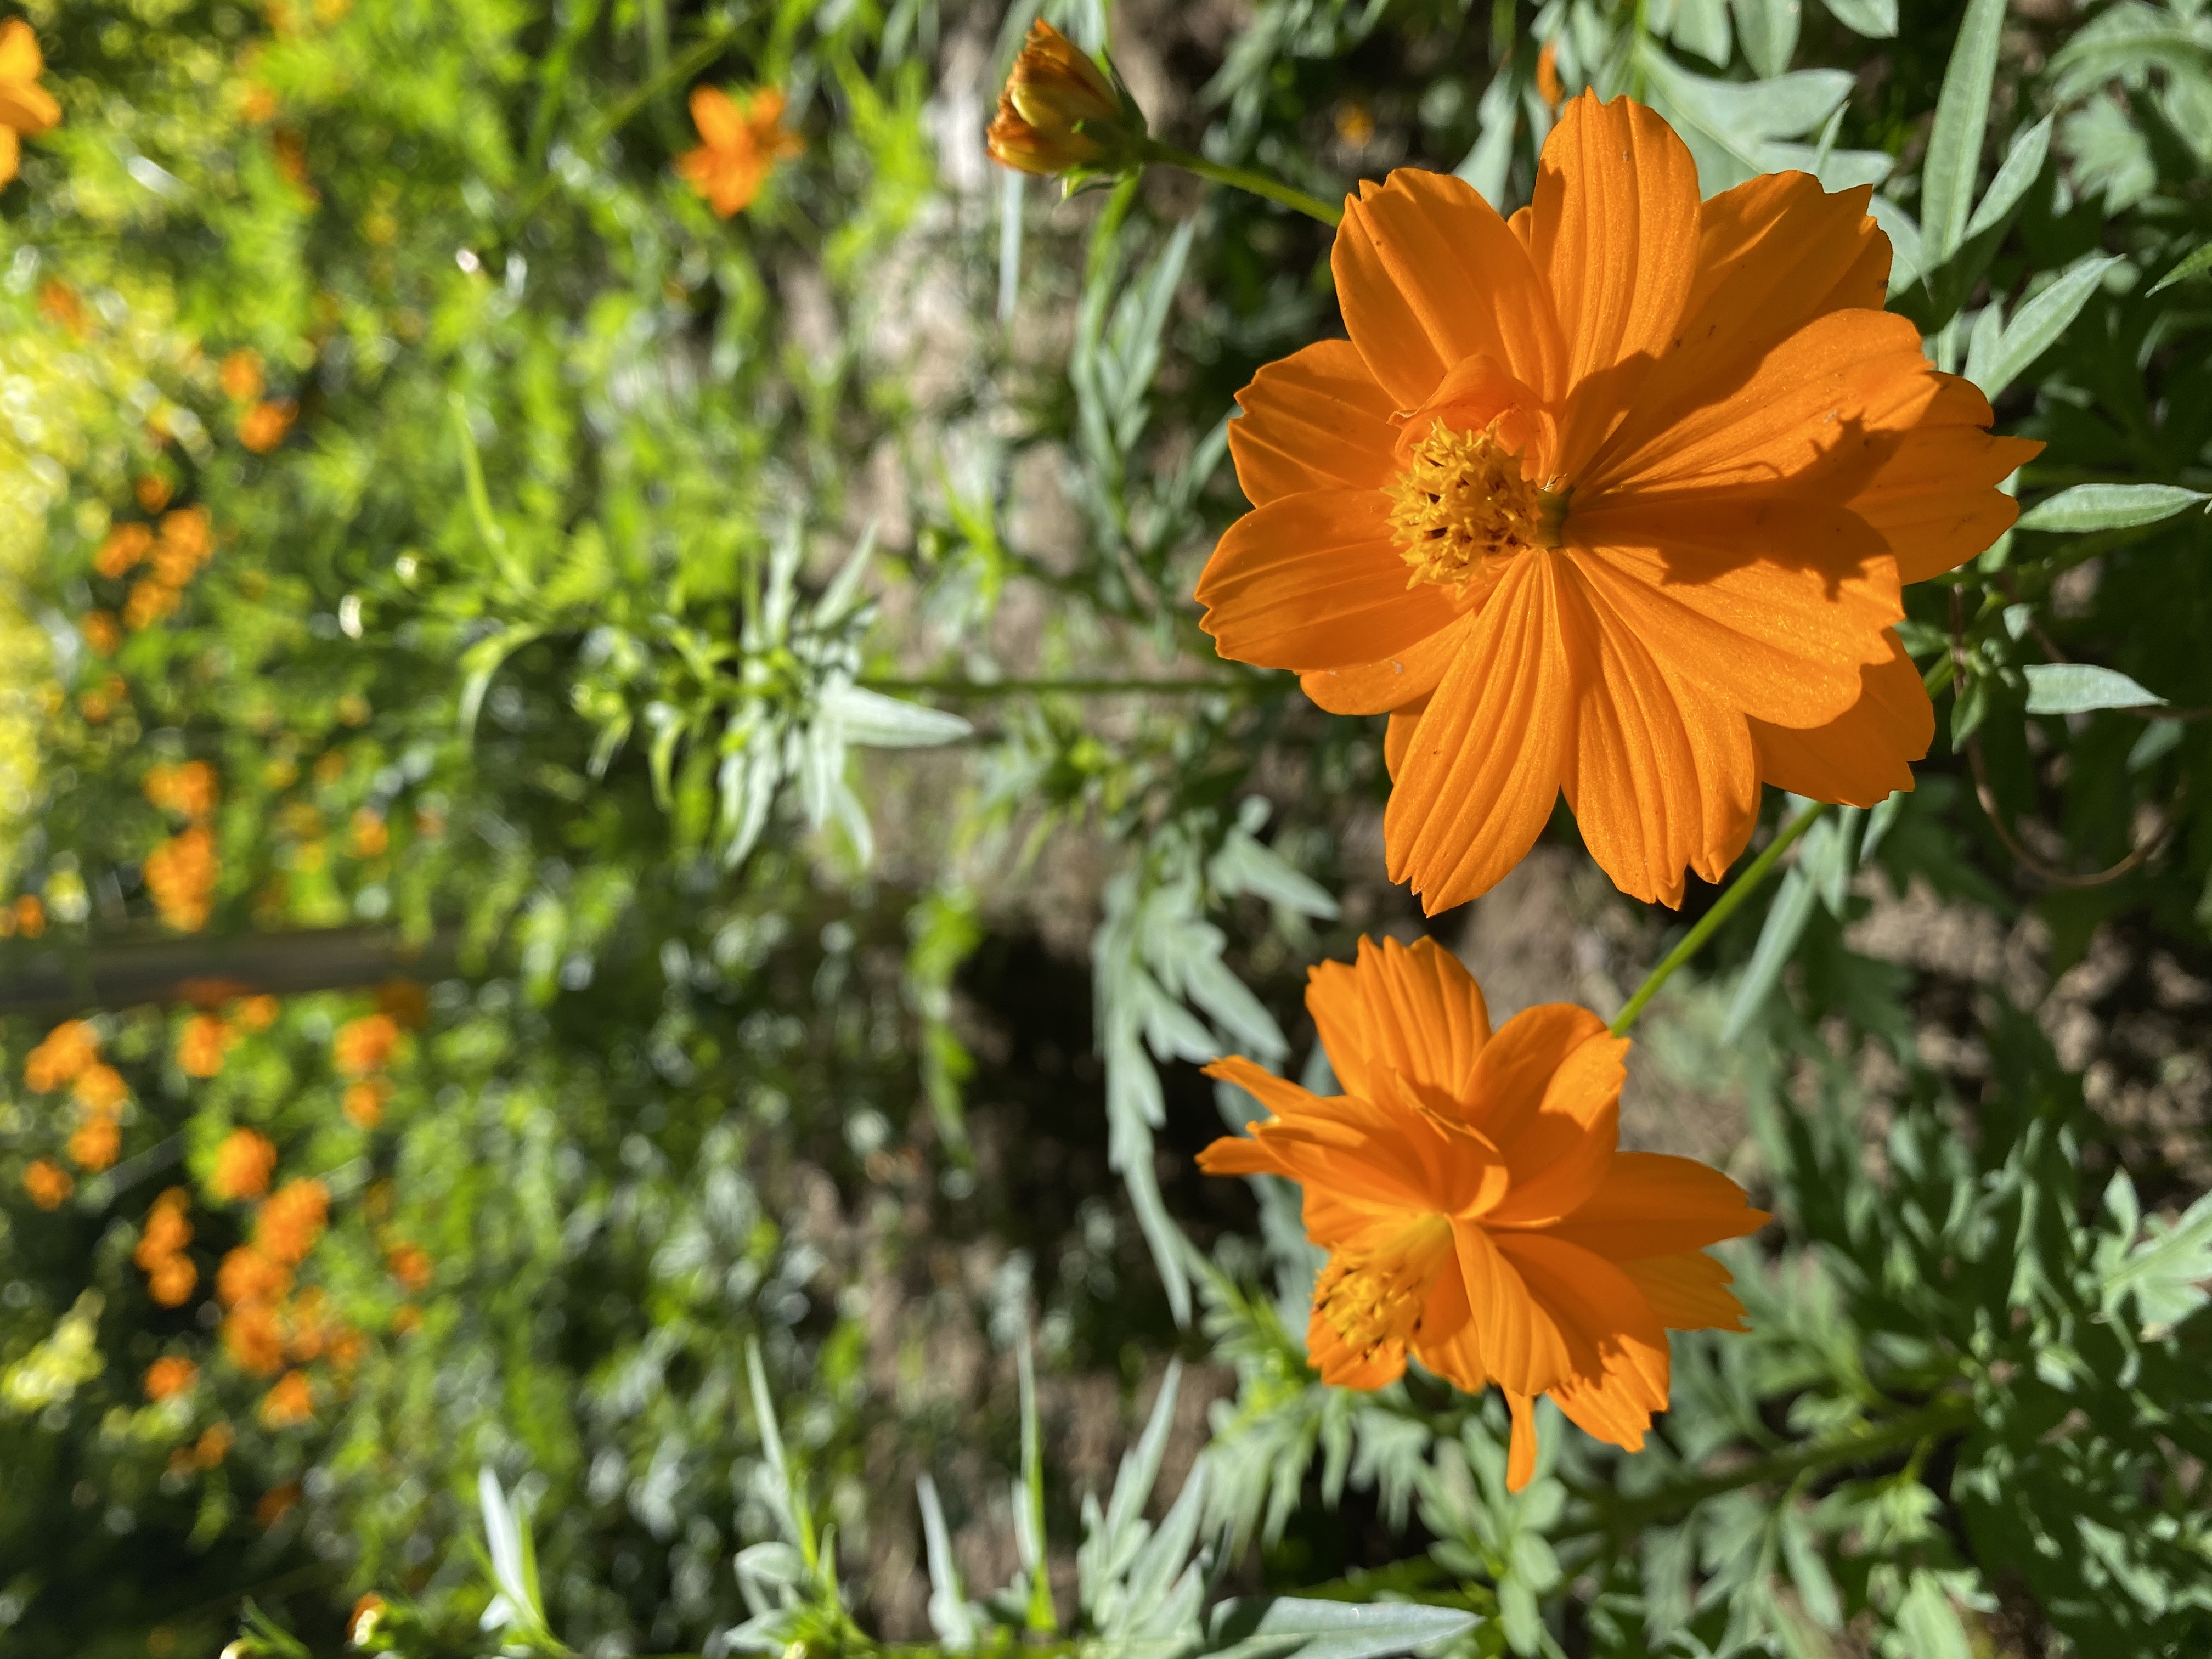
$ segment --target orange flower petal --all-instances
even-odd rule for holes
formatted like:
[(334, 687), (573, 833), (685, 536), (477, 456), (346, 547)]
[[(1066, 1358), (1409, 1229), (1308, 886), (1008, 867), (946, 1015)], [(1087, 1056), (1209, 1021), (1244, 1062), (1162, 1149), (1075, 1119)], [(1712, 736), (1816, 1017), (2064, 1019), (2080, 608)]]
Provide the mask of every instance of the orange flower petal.
[(1522, 1011), (1498, 1029), (1478, 1056), (1468, 1093), (1483, 1105), (1477, 1124), (1511, 1159), (1546, 1107), (1553, 1080), (1571, 1057), (1592, 1040), (1607, 1037), (1604, 1023), (1591, 1011), (1565, 1003), (1539, 1005)]
[(1450, 622), (1443, 629), (1385, 660), (1346, 667), (1314, 671), (1300, 675), (1301, 688), (1310, 700), (1327, 711), (1342, 714), (1394, 714), (1426, 702), (1466, 641), (1474, 615), (1470, 611)]
[(1392, 471), (1398, 430), (1389, 422), (1395, 404), (1376, 382), (1357, 349), (1347, 341), (1322, 341), (1263, 367), (1237, 398), (1243, 414), (1229, 423), (1229, 445), (1241, 488), (1254, 506), (1316, 488), (1377, 490)]
[(1698, 267), (1698, 194), (1695, 164), (1686, 147), (1657, 113), (1624, 97), (1605, 105), (1587, 92), (1568, 104), (1543, 148), (1534, 197), (1531, 251), (1536, 268), (1549, 289), (1561, 331), (1568, 344), (1567, 378), (1555, 466), (1571, 478), (1620, 417), (1654, 361), (1673, 343)]
[[(1871, 529), (1846, 508), (1820, 506), (1803, 510), (1727, 491), (1708, 499), (1644, 498), (1593, 514), (1577, 532), (1596, 538), (1576, 568), (1592, 596), (1674, 672), (1735, 710), (1779, 724), (1811, 726), (1837, 716), (1856, 699), (1858, 671), (1887, 657), (1883, 633), (1903, 615), (1893, 567)], [(1792, 522), (1803, 525), (1806, 543), (1817, 546), (1823, 531), (1840, 550), (1830, 567), (1790, 556)], [(1761, 546), (1775, 549), (1780, 557), (1760, 556)]]
[(1690, 1251), (1618, 1263), (1620, 1271), (1636, 1285), (1662, 1325), (1672, 1329), (1718, 1329), (1737, 1331), (1747, 1329), (1741, 1304), (1727, 1287), (1734, 1281), (1727, 1267), (1702, 1251)]
[(1934, 711), (1920, 674), (1892, 631), (1885, 635), (1892, 654), (1884, 663), (1861, 670), (1861, 693), (1854, 705), (1834, 720), (1810, 729), (1794, 729), (1752, 720), (1748, 726), (1761, 779), (1805, 797), (1866, 807), (1878, 804), (1894, 791), (1915, 787), (1911, 764), (1926, 755), (1934, 734)]
[(1382, 187), (1364, 181), (1359, 198), (1349, 201), (1332, 252), (1332, 270), (1348, 334), (1396, 409), (1410, 410), (1423, 404), (1454, 365), (1468, 356), (1487, 353), (1547, 397), (1556, 395), (1566, 357), (1556, 321), (1528, 253), (1492, 208), (1466, 182), (1452, 176), (1401, 168)]
[(1493, 886), (1527, 853), (1548, 821), (1571, 750), (1574, 701), (1580, 677), (1570, 649), (1554, 555), (1535, 550), (1514, 559), (1480, 611), (1466, 647), (1439, 684), (1406, 754), (1385, 814), (1389, 878), (1412, 885), (1430, 915), (1468, 901)]
[(1425, 697), (1408, 709), (1392, 711), (1386, 726), (1384, 750), (1386, 772), (1394, 783), (1403, 769), (1405, 759), (1413, 742), (1421, 714), (1425, 709), (1429, 699)]
[[(1599, 1192), (1618, 1144), (1618, 1103), (1629, 1042), (1600, 1030), (1566, 1052), (1546, 1084), (1536, 1110), (1521, 1120), (1517, 1131), (1498, 1143), (1513, 1179), (1506, 1198), (1482, 1218), (1486, 1226), (1498, 1229), (1546, 1227), (1574, 1212)], [(1546, 1036), (1564, 1036), (1582, 1025), (1558, 1020), (1540, 1028)], [(1489, 1120), (1494, 1133), (1501, 1128), (1494, 1112)]]
[(1551, 1235), (1616, 1261), (1673, 1255), (1755, 1231), (1770, 1218), (1766, 1212), (1749, 1207), (1744, 1190), (1723, 1174), (1691, 1159), (1662, 1154), (1618, 1152), (1597, 1193), (1565, 1221), (1550, 1230)]
[(1639, 1450), (1652, 1413), (1666, 1407), (1671, 1370), (1664, 1328), (1632, 1281), (1609, 1261), (1540, 1232), (1500, 1234), (1498, 1249), (1517, 1270), (1533, 1298), (1551, 1315), (1569, 1347), (1571, 1367), (1548, 1391), (1565, 1413), (1588, 1432), (1631, 1451)]
[(1534, 1476), (1538, 1449), (1532, 1396), (1507, 1389), (1505, 1395), (1510, 1413), (1510, 1425), (1506, 1482), (1509, 1492), (1517, 1493), (1525, 1488)]
[(1364, 1355), (1352, 1347), (1317, 1306), (1310, 1316), (1307, 1336), (1308, 1358), (1325, 1384), (1370, 1390), (1384, 1387), (1403, 1374), (1407, 1358), (1404, 1344), (1387, 1341)]
[(12, 18), (0, 27), (0, 82), (25, 82), (38, 79), (44, 70), (43, 55), (35, 33), (28, 23), (20, 18)]
[(1380, 1079), (1372, 1075), (1377, 1063), (1416, 1081), (1462, 1096), (1470, 1084), (1477, 1057), (1490, 1036), (1490, 1018), (1480, 988), (1460, 960), (1425, 937), (1409, 947), (1386, 939), (1380, 946), (1363, 937), (1355, 964), (1325, 963), (1311, 970), (1306, 1002), (1337, 1076), (1346, 1092), (1374, 1099)]
[(1582, 589), (1598, 647), (1599, 669), (1584, 682), (1577, 714), (1577, 751), (1565, 790), (1589, 854), (1622, 891), (1648, 902), (1680, 906), (1686, 866), (1717, 881), (1743, 847), (1756, 820), (1759, 792), (1753, 751), (1744, 717), (1701, 688), (1687, 687), (1672, 666), (1680, 654), (1654, 655), (1634, 611), (1614, 602), (1614, 594), (1594, 581)]
[(1539, 1394), (1552, 1387), (1572, 1369), (1568, 1342), (1552, 1311), (1532, 1295), (1516, 1264), (1501, 1253), (1500, 1243), (1476, 1224), (1455, 1223), (1452, 1230), (1471, 1314), (1467, 1333), (1476, 1344), (1485, 1371), (1509, 1393)]
[(1387, 497), (1379, 492), (1318, 490), (1277, 498), (1241, 518), (1224, 533), (1199, 582), (1195, 597), (1209, 608), (1200, 622), (1223, 658), (1299, 671), (1361, 666), (1397, 656), (1449, 625), (1455, 613), (1444, 589), (1434, 585), (1408, 588), (1406, 567), (1389, 539)]
[(1903, 581), (1921, 581), (1951, 569), (1989, 547), (2018, 515), (2015, 501), (1994, 487), (2041, 452), (2041, 442), (1990, 434), (1991, 410), (1979, 389), (1959, 377), (1938, 374), (1934, 398), (1909, 436), (1893, 447), (1874, 474), (1853, 495), (1850, 505), (1890, 543)]
[(702, 85), (694, 88), (688, 102), (695, 126), (705, 144), (712, 149), (726, 150), (749, 143), (749, 132), (744, 116), (727, 94), (715, 87)]

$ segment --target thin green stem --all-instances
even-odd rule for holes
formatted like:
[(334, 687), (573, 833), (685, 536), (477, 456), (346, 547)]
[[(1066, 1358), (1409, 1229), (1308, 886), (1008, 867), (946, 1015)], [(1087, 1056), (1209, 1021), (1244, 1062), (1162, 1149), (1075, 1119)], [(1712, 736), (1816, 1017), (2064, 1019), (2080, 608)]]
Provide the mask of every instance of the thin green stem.
[(1615, 1036), (1625, 1036), (1667, 980), (1698, 953), (1707, 941), (1774, 869), (1785, 851), (1830, 810), (1828, 803), (1817, 803), (1800, 813), (1784, 827), (1664, 958), (1650, 972), (1609, 1028)]
[(987, 700), (1026, 696), (1061, 694), (1095, 696), (1139, 695), (1197, 695), (1239, 692), (1248, 689), (1248, 682), (1227, 679), (1049, 678), (983, 681), (938, 678), (863, 678), (855, 683), (863, 689), (896, 695), (932, 695), (958, 699)]
[(1146, 145), (1143, 159), (1148, 163), (1176, 167), (1217, 183), (1241, 189), (1288, 207), (1334, 228), (1341, 222), (1341, 210), (1258, 171), (1226, 166), (1153, 141)]

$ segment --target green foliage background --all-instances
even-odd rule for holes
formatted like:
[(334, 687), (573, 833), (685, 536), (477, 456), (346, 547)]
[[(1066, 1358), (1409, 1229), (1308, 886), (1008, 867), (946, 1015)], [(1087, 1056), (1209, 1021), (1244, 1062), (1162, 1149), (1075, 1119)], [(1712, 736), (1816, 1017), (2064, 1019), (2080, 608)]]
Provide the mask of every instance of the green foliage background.
[[(2201, 3), (1304, 1), (1048, 12), (1119, 62), (1163, 137), (1328, 197), (1400, 163), (1460, 171), (1503, 207), (1525, 200), (1548, 117), (1535, 70), (1653, 101), (1693, 146), (1708, 191), (1781, 167), (1869, 185), (1898, 254), (1891, 301), (2045, 453), (2017, 481), (2021, 524), (1974, 565), (1907, 596), (1942, 727), (1913, 795), (1828, 821), (1641, 1028), (1653, 1083), (1741, 1103), (1741, 1139), (1719, 1152), (1779, 1219), (1732, 1256), (1754, 1333), (1676, 1340), (1675, 1404), (1650, 1451), (1626, 1459), (1547, 1419), (1540, 1479), (1504, 1493), (1501, 1413), (1418, 1377), (1370, 1397), (1322, 1390), (1298, 1348), (1310, 1265), (1288, 1193), (1195, 1179), (1217, 1104), (1190, 1065), (1229, 1050), (1304, 1065), (1303, 968), (1370, 930), (1423, 925), (1379, 878), (1380, 724), (1320, 715), (1290, 682), (1215, 662), (1188, 595), (1212, 535), (1240, 510), (1223, 422), (1254, 368), (1337, 327), (1322, 230), (1265, 203), (1160, 173), (1069, 202), (985, 165), (979, 130), (1029, 16), (944, 1), (23, 0), (66, 113), (0, 199), (0, 806), (11, 893), (40, 899), (46, 931), (0, 942), (0, 1625), (10, 1654), (213, 1654), (259, 1608), (243, 1651), (337, 1652), (356, 1595), (378, 1590), (399, 1651), (655, 1652), (727, 1643), (862, 1650), (880, 1640), (1310, 1654), (2190, 1655), (2211, 1647), (2212, 1205), (2204, 1201), (2212, 968), (2212, 16)], [(302, 1271), (366, 1342), (356, 1369), (313, 1363), (313, 1420), (270, 1428), (204, 1301), (248, 1215), (208, 1194), (216, 1145), (243, 1124), (332, 1192), (331, 1229)], [(23, 1083), (23, 1056), (69, 1012), (89, 1013), (131, 1089), (120, 1164), (44, 1211), (22, 1179), (68, 1138), (70, 1108)], [(741, 216), (718, 222), (672, 172), (697, 81), (781, 87), (807, 148)], [(129, 603), (94, 557), (150, 476), (210, 516), (217, 550), (172, 616), (101, 652), (91, 617)], [(283, 1012), (202, 1081), (175, 1060), (187, 1006), (101, 996), (118, 963), (220, 979), (249, 935), (276, 951)], [(216, 770), (221, 873), (207, 929), (165, 946), (143, 866), (179, 824), (145, 797), (149, 769), (196, 758)], [(430, 987), (374, 1127), (348, 1118), (331, 1045), (394, 973)], [(1713, 892), (1680, 917), (1591, 899), (1595, 998), (1619, 997)], [(198, 1297), (160, 1308), (131, 1257), (155, 1194), (191, 1188)], [(1226, 1590), (1465, 1610), (1388, 1615), (1364, 1647), (1281, 1601), (1258, 1630), (1200, 1605)], [(219, 365), (250, 349), (298, 423), (277, 448), (249, 452)], [(1104, 1510), (1085, 1510), (1085, 1436), (1120, 1446), (1156, 1395), (1169, 1398)], [(1867, 942), (1899, 918), (2012, 951), (2002, 969)], [(1210, 1429), (1158, 1382), (1171, 1354), (1213, 1379)], [(149, 1404), (140, 1376), (163, 1353), (198, 1361), (191, 1391)], [(1176, 1423), (1185, 1477), (1175, 1508), (1146, 1507)], [(177, 1458), (220, 1420), (238, 1441), (212, 1468)], [(433, 1263), (419, 1291), (391, 1269), (402, 1243)]]

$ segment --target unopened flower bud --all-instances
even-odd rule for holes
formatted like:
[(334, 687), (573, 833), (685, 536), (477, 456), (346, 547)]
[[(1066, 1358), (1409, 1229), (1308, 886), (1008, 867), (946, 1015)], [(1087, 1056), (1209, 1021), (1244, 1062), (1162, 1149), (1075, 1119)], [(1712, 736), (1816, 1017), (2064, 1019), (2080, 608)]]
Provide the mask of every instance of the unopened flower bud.
[(987, 134), (987, 146), (993, 158), (1007, 167), (1044, 177), (1119, 173), (1137, 163), (1148, 135), (1142, 113), (1128, 93), (1100, 64), (1042, 19), (1035, 23), (1016, 60)]

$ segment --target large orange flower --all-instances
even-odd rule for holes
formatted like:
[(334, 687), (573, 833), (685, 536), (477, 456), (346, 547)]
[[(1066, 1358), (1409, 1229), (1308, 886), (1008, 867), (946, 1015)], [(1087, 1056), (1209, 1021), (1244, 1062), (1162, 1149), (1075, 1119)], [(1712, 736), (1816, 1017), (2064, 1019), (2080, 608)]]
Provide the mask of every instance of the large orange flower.
[(0, 185), (15, 178), (20, 162), (20, 137), (40, 134), (58, 125), (63, 113), (56, 99), (39, 82), (44, 69), (43, 56), (34, 33), (21, 19), (11, 19), (0, 27)]
[(1692, 156), (1660, 117), (1626, 99), (1604, 106), (1587, 93), (1569, 104), (1543, 152), (1533, 205), (1505, 221), (1458, 179), (1402, 169), (1348, 203), (1332, 263), (1349, 340), (1322, 342), (1265, 368), (1243, 392), (1230, 439), (1242, 486), (1256, 507), (1224, 536), (1197, 589), (1222, 656), (1298, 672), (1309, 696), (1334, 713), (1390, 714), (1388, 867), (1435, 912), (1483, 893), (1526, 854), (1564, 792), (1594, 857), (1627, 893), (1679, 904), (1686, 867), (1717, 879), (1748, 838), (1763, 780), (1817, 799), (1868, 805), (1905, 787), (1933, 734), (1930, 703), (1894, 635), (1901, 583), (1932, 577), (1986, 548), (2015, 514), (1996, 485), (2039, 446), (1989, 435), (1990, 406), (1972, 385), (1930, 367), (1911, 322), (1881, 312), (1890, 256), (1862, 188), (1830, 195), (1802, 173), (1765, 176), (1700, 204)]
[(1512, 1412), (1508, 1486), (1517, 1492), (1534, 1473), (1534, 1397), (1547, 1394), (1587, 1432), (1633, 1452), (1669, 1394), (1668, 1329), (1744, 1328), (1728, 1273), (1702, 1247), (1754, 1231), (1767, 1219), (1726, 1176), (1685, 1158), (1617, 1151), (1618, 1098), (1627, 1046), (1588, 1010), (1558, 1003), (1525, 1010), (1492, 1036), (1481, 990), (1457, 960), (1426, 939), (1409, 948), (1362, 940), (1356, 965), (1327, 963), (1313, 970), (1307, 1001), (1344, 1094), (1323, 1099), (1237, 1057), (1207, 1069), (1256, 1097), (1275, 1115), (1207, 1147), (1199, 1161), (1210, 1174), (1277, 1174), (1302, 1183), (1308, 1237), (1331, 1253), (1316, 1286), (1308, 1353), (1327, 1383), (1374, 1389), (1400, 1376), (1409, 1356), (1469, 1394), (1497, 1382)]

